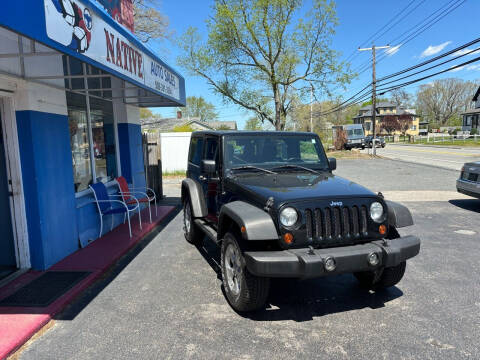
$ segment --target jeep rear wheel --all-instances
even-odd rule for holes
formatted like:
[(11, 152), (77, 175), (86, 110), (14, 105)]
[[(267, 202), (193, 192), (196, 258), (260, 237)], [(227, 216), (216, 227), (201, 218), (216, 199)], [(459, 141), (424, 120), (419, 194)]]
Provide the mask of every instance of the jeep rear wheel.
[(270, 282), (270, 278), (259, 277), (255, 276), (249, 272), (245, 265), (245, 262), (242, 251), (236, 238), (232, 233), (227, 233), (223, 239), (221, 251), (221, 265), (223, 285), (226, 296), (230, 304), (236, 311), (243, 312), (258, 310), (264, 306), (268, 295)]
[(184, 234), (185, 238), (188, 242), (192, 244), (197, 245), (201, 244), (204, 235), (195, 223), (189, 198), (186, 198), (184, 202), (183, 211), (183, 216)]
[(387, 267), (382, 270), (374, 271), (360, 272), (354, 274), (357, 279), (363, 287), (374, 290), (379, 290), (385, 288), (391, 287), (397, 284), (403, 277), (405, 272), (406, 266), (406, 260), (396, 266), (392, 267)]

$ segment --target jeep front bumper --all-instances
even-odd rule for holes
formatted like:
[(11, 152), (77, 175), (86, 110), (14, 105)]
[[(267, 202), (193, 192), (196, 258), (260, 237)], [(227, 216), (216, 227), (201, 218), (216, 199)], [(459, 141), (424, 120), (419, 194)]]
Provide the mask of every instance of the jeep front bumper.
[[(310, 250), (306, 248), (277, 251), (265, 251), (245, 252), (246, 265), (248, 270), (256, 276), (269, 277), (313, 278), (338, 274), (359, 272), (373, 270), (382, 267), (391, 267), (417, 255), (420, 249), (420, 239), (415, 236), (408, 236), (390, 240), (383, 240), (373, 241), (369, 243), (349, 246)], [(327, 258), (334, 258), (336, 266), (333, 271), (327, 271), (324, 264)], [(379, 261), (375, 266), (369, 265), (368, 256), (373, 253), (377, 253)]]

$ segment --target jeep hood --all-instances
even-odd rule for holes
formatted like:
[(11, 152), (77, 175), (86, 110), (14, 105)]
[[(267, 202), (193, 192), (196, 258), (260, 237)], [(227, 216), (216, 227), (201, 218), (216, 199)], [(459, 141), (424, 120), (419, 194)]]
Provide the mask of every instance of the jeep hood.
[(229, 179), (234, 187), (237, 187), (236, 191), (245, 191), (249, 196), (254, 198), (263, 197), (265, 201), (270, 197), (273, 197), (277, 205), (286, 202), (308, 199), (325, 197), (333, 200), (343, 197), (353, 197), (376, 196), (373, 192), (360, 185), (335, 175), (326, 172), (319, 174), (295, 172), (285, 173), (263, 175), (255, 174), (242, 174)]

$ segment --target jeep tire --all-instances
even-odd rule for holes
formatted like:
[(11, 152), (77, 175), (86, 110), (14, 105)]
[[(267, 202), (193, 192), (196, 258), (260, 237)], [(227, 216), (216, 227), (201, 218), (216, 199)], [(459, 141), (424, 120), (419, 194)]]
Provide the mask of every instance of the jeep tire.
[(270, 282), (269, 278), (255, 276), (248, 271), (245, 265), (245, 260), (239, 242), (233, 233), (229, 232), (223, 238), (221, 250), (221, 268), (223, 285), (226, 296), (231, 306), (238, 312), (245, 312), (257, 310), (263, 308), (267, 299), (269, 290)]
[(394, 286), (402, 279), (405, 272), (406, 266), (406, 260), (396, 266), (392, 267), (387, 267), (382, 270), (378, 271), (374, 271), (360, 272), (354, 274), (357, 279), (360, 283), (362, 287), (374, 290), (378, 290)]
[(184, 201), (183, 208), (183, 221), (184, 235), (186, 240), (190, 243), (196, 245), (201, 245), (204, 235), (195, 223), (194, 220), (190, 199), (187, 196)]

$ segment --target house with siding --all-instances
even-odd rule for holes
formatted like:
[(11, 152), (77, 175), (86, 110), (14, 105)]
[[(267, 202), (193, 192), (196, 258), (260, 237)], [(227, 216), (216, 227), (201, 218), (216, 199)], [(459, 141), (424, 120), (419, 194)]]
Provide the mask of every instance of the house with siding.
[[(415, 109), (407, 109), (406, 107), (400, 106), (390, 102), (379, 102), (376, 106), (376, 122), (379, 127), (386, 116), (396, 116), (409, 115), (413, 118), (409, 128), (406, 132), (407, 135), (412, 135), (419, 136), (420, 117), (416, 113)], [(353, 118), (354, 124), (363, 124), (366, 135), (370, 135), (373, 133), (372, 118), (372, 107), (370, 104), (359, 109), (359, 112), (357, 116)]]
[(473, 129), (477, 129), (477, 132), (480, 127), (480, 85), (471, 101), (474, 103), (474, 108), (467, 111), (461, 114), (463, 118), (462, 121), (462, 131), (470, 131)]

